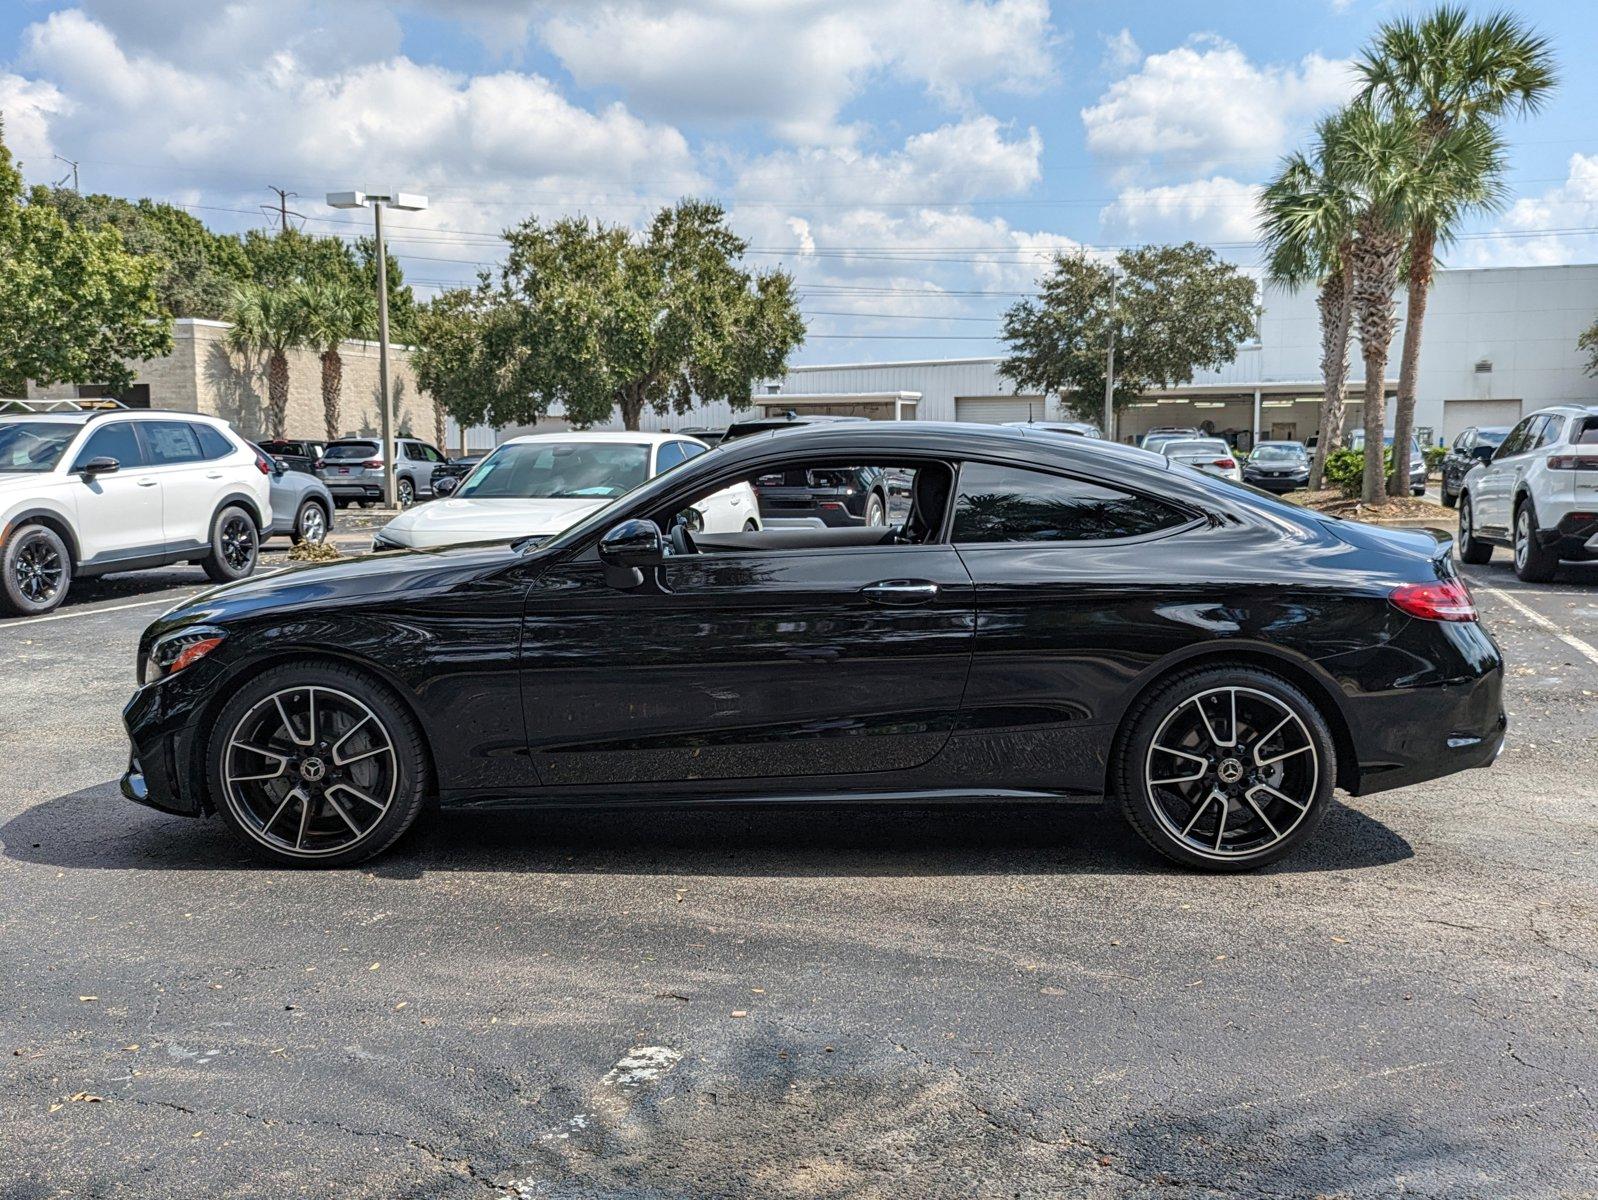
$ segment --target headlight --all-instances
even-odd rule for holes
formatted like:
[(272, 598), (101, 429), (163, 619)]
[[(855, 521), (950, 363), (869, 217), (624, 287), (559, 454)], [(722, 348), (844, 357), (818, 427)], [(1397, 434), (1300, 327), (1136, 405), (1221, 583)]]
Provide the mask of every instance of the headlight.
[(147, 658), (140, 663), (139, 680), (141, 686), (150, 679), (164, 678), (183, 670), (208, 654), (222, 643), (226, 635), (224, 630), (200, 625), (165, 635), (154, 643)]

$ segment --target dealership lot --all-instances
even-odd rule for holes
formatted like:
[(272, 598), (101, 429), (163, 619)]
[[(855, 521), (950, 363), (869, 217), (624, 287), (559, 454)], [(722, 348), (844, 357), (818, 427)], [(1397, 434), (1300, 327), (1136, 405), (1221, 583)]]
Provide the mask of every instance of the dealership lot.
[(117, 716), (132, 687), (133, 639), (146, 621), (205, 582), (193, 568), (95, 581), (45, 621), (0, 624), (0, 737), (9, 771), (0, 795), (0, 1144), (9, 1160), (3, 1195), (508, 1195), (573, 1197), (1154, 1194), (1582, 1194), (1598, 1187), (1598, 564), (1565, 568), (1550, 587), (1518, 584), (1502, 552), (1493, 566), (1464, 569), (1509, 664), (1510, 741), (1496, 768), (1337, 805), (1307, 852), (1254, 876), (1211, 879), (1167, 868), (1111, 812), (1090, 808), (666, 811), (442, 817), (367, 869), (315, 874), (246, 863), (218, 825), (165, 817), (122, 802), (114, 786), (127, 752)]

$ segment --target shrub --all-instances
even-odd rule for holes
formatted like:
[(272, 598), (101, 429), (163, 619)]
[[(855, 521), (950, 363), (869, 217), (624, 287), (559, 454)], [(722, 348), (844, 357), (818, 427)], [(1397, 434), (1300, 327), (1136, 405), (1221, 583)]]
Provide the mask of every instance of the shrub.
[(1324, 478), (1327, 484), (1337, 487), (1345, 497), (1354, 498), (1361, 494), (1364, 471), (1364, 452), (1345, 448), (1335, 451), (1327, 457), (1324, 472)]
[(1423, 452), (1428, 474), (1434, 474), (1440, 472), (1443, 460), (1449, 452), (1449, 448), (1445, 446), (1431, 446), (1425, 448)]

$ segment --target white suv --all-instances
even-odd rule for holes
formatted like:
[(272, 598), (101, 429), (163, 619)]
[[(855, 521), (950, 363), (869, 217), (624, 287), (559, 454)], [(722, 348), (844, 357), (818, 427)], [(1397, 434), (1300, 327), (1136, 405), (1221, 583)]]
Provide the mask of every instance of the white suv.
[(1463, 479), (1459, 504), (1459, 542), (1461, 558), (1468, 563), (1488, 563), (1495, 545), (1508, 545), (1513, 549), (1516, 574), (1529, 583), (1551, 580), (1560, 561), (1598, 558), (1598, 406), (1562, 405), (1539, 410), (1517, 423), (1485, 464), (1474, 467)]
[(190, 414), (118, 409), (89, 412), (28, 412), (0, 416), (0, 608), (26, 616), (51, 611), (63, 601), (73, 578), (187, 562), (202, 564), (212, 581), (239, 580), (254, 571), (262, 530), (271, 524), (271, 466), (220, 419)]

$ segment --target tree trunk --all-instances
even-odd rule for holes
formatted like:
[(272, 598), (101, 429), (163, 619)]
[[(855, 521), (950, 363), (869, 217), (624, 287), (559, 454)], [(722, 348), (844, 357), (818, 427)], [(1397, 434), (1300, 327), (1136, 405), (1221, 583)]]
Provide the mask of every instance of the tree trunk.
[(621, 394), (619, 405), (625, 429), (629, 431), (638, 431), (643, 405), (643, 397), (641, 393), (635, 390), (629, 389)]
[(446, 443), (447, 427), (444, 407), (435, 399), (432, 404), (434, 421), (434, 445), (442, 450)]
[(1416, 228), (1410, 244), (1407, 289), (1407, 312), (1401, 354), (1401, 362), (1395, 416), (1394, 465), (1387, 482), (1388, 495), (1408, 496), (1410, 485), (1410, 466), (1407, 448), (1413, 431), (1422, 330), (1432, 277), (1433, 260), (1435, 249), (1435, 231), (1430, 225), (1422, 224)]
[(1395, 323), (1394, 295), (1402, 239), (1391, 231), (1364, 221), (1355, 245), (1354, 297), (1365, 373), (1364, 396), (1365, 461), (1362, 500), (1369, 506), (1385, 505), (1385, 459), (1383, 439), (1385, 416), (1385, 371)]
[(325, 434), (330, 442), (340, 437), (340, 412), (342, 377), (342, 362), (340, 352), (331, 346), (321, 354), (321, 389), (324, 408)]
[(286, 353), (279, 349), (271, 351), (268, 360), (268, 394), (267, 431), (274, 440), (285, 436), (286, 419), (289, 396), (289, 367)]
[(1310, 488), (1316, 491), (1323, 486), (1326, 457), (1340, 446), (1343, 432), (1349, 342), (1352, 313), (1351, 266), (1345, 253), (1343, 266), (1323, 281), (1319, 301), (1322, 341), (1323, 399), (1319, 423), (1317, 453), (1311, 467)]

